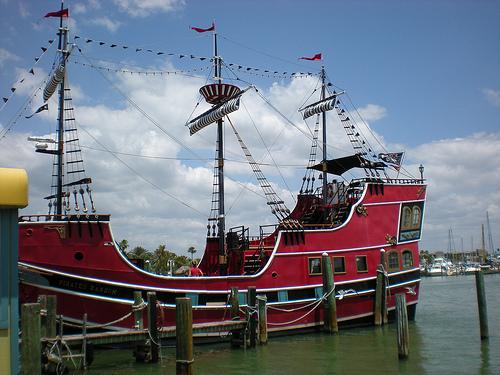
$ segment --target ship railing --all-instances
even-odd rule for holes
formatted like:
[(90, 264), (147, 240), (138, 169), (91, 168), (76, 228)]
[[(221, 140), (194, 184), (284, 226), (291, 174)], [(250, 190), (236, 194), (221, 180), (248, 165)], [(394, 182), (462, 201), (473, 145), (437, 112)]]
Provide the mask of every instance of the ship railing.
[(410, 178), (362, 178), (358, 179), (352, 179), (350, 185), (361, 185), (367, 183), (374, 183), (395, 184), (403, 184), (407, 185), (416, 184), (421, 184), (419, 185), (425, 184), (426, 179)]
[(36, 215), (23, 215), (18, 218), (18, 222), (53, 222), (84, 221), (96, 221), (101, 222), (110, 220), (110, 214), (72, 214), (68, 215), (46, 214), (38, 214)]

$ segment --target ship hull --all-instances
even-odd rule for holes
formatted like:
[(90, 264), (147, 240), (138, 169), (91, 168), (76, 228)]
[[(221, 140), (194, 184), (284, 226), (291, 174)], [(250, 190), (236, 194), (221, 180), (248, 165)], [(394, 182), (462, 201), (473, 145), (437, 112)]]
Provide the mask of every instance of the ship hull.
[[(113, 238), (109, 221), (98, 217), (72, 217), (65, 221), (47, 221), (35, 216), (21, 218), (19, 233), (20, 302), (33, 302), (42, 294), (56, 295), (58, 299), (58, 313), (70, 320), (81, 321), (85, 313), (90, 324), (106, 324), (111, 328), (131, 328), (135, 325), (131, 313), (135, 291), (141, 291), (145, 300), (147, 291), (155, 291), (159, 302), (161, 326), (175, 326), (175, 298), (190, 297), (193, 305), (193, 319), (195, 323), (216, 322), (230, 318), (228, 306), (231, 288), (238, 287), (240, 307), (245, 310), (247, 306), (246, 293), (249, 287), (256, 287), (258, 295), (267, 296), (269, 330), (273, 332), (320, 327), (323, 322), (322, 299), (324, 295), (321, 272), (314, 268), (326, 252), (331, 258), (334, 265), (335, 293), (337, 301), (337, 316), (340, 324), (373, 321), (377, 269), (383, 253), (388, 282), (387, 303), (389, 311), (394, 309), (396, 293), (405, 293), (410, 312), (414, 313), (419, 295), (420, 276), (418, 250), (425, 197), (425, 186), (419, 180), (402, 183), (385, 183), (383, 187), (366, 184), (359, 200), (351, 206), (347, 220), (333, 229), (311, 226), (300, 229), (279, 229), (264, 241), (269, 246), (267, 259), (258, 272), (252, 275), (235, 274), (220, 276), (214, 274), (204, 277), (181, 277), (156, 275), (133, 265), (117, 246)], [(405, 207), (417, 207), (420, 213), (418, 222), (411, 227), (403, 223)], [(210, 240), (201, 266), (209, 269)]]

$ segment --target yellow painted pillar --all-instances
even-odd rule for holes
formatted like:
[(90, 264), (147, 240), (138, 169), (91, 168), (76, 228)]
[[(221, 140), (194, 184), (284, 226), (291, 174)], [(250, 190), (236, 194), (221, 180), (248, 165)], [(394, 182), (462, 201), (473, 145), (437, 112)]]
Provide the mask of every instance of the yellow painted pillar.
[(17, 269), (18, 251), (18, 209), (28, 206), (28, 178), (25, 170), (18, 169), (0, 168), (0, 374), (19, 374), (18, 323), (19, 319), (18, 304), (18, 273)]

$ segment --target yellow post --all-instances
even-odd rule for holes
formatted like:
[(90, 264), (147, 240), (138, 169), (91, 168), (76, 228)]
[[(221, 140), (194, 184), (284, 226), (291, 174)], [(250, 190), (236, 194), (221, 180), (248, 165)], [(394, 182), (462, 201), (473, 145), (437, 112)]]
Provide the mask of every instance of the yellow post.
[(17, 271), (18, 249), (18, 209), (28, 206), (28, 179), (26, 171), (20, 169), (0, 168), (0, 257), (1, 261), (0, 266), (0, 374), (19, 374), (18, 323), (19, 319), (18, 304), (18, 275)]

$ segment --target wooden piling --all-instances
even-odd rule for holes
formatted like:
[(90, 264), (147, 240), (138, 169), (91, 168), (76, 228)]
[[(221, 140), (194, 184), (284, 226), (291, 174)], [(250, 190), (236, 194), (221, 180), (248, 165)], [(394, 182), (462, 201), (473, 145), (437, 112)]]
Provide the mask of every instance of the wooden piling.
[(382, 287), (381, 314), (382, 324), (388, 324), (387, 289), (387, 281), (388, 264), (385, 250), (381, 248), (380, 255), (380, 264), (383, 272), (382, 283), (381, 282)]
[(134, 291), (134, 303), (133, 307), (134, 313), (134, 328), (138, 329), (142, 329), (144, 328), (143, 317), (143, 310), (139, 308), (143, 305), (142, 292), (140, 291)]
[(477, 297), (478, 308), (479, 314), (480, 332), (480, 336), (481, 340), (488, 339), (489, 335), (488, 323), (487, 312), (487, 306), (485, 292), (484, 283), (484, 279), (483, 274), (481, 270), (475, 272), (475, 276)]
[[(238, 287), (231, 287), (230, 300), (230, 312), (232, 320), (240, 320), (239, 303), (239, 292)], [(241, 339), (240, 330), (231, 330), (231, 347), (239, 347), (241, 343)]]
[(323, 253), (322, 256), (323, 284), (323, 293), (327, 294), (326, 298), (323, 303), (324, 311), (324, 330), (330, 333), (334, 333), (338, 332), (338, 327), (336, 311), (335, 287), (332, 266), (330, 257), (327, 253)]
[(383, 269), (380, 264), (377, 268), (376, 287), (375, 292), (374, 315), (374, 325), (379, 326), (383, 325), (382, 312), (383, 293), (384, 276)]
[(256, 308), (256, 286), (249, 286), (247, 293), (247, 307), (248, 305), (247, 313), (249, 314), (248, 318), (249, 332), (249, 342), (250, 340), (249, 347), (256, 347), (256, 333), (257, 329)]
[(267, 308), (266, 310), (267, 297), (264, 295), (257, 296), (258, 310), (259, 343), (260, 345), (264, 345), (268, 343), (267, 322)]
[(21, 312), (22, 341), (21, 348), (21, 375), (28, 375), (41, 374), (41, 325), (40, 312), (41, 308), (39, 303), (28, 303), (22, 305)]
[(85, 370), (87, 369), (87, 313), (84, 313), (83, 317), (82, 332), (83, 339), (82, 340), (82, 369)]
[(57, 298), (55, 295), (41, 295), (37, 298), (40, 304), (41, 310), (45, 311), (45, 314), (41, 314), (41, 337), (46, 338), (52, 338), (56, 337), (57, 333), (57, 318), (56, 316)]
[(147, 292), (148, 308), (148, 328), (150, 343), (150, 362), (154, 363), (158, 362), (159, 356), (159, 343), (157, 321), (157, 297), (155, 292)]
[(192, 306), (190, 298), (176, 298), (176, 375), (193, 375), (193, 370), (192, 365), (194, 361), (193, 352), (192, 318)]
[(406, 296), (404, 293), (396, 294), (396, 310), (397, 332), (398, 353), (399, 359), (404, 359), (408, 357), (409, 353), (409, 336), (408, 321), (406, 301)]

